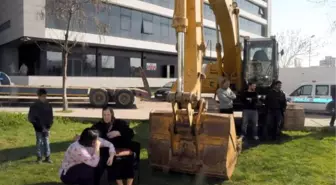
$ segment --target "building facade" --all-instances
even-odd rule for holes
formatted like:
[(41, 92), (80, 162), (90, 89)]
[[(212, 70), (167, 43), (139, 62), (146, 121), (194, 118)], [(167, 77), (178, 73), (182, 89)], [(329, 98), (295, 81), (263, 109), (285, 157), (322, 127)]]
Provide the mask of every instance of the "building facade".
[(328, 56), (326, 56), (324, 60), (320, 60), (320, 64), (318, 64), (322, 67), (336, 67), (336, 57)]
[[(89, 80), (96, 79), (109, 78), (125, 80), (124, 86), (134, 86), (134, 84), (127, 85), (127, 79), (134, 78), (139, 75), (134, 71), (134, 67), (142, 66), (150, 80), (155, 81), (162, 84), (175, 78), (177, 74), (176, 35), (175, 30), (171, 27), (174, 4), (174, 0), (107, 0), (106, 5), (110, 11), (101, 11), (97, 17), (101, 22), (110, 25), (109, 32), (104, 34), (102, 39), (93, 24), (87, 24), (85, 28), (71, 28), (70, 39), (86, 44), (84, 48), (80, 43), (73, 49), (69, 57), (68, 72), (69, 78), (80, 80), (82, 76)], [(60, 78), (61, 74), (62, 56), (59, 46), (55, 45), (53, 40), (63, 38), (65, 25), (56, 18), (47, 12), (43, 18), (37, 15), (53, 0), (3, 0), (0, 13), (0, 70), (12, 76), (18, 75), (21, 65), (26, 65), (28, 69), (28, 77), (33, 78), (38, 76), (49, 77)], [(240, 9), (240, 36), (261, 37), (269, 36), (271, 24), (271, 0), (236, 0)], [(207, 47), (205, 62), (214, 61), (216, 56), (215, 49), (216, 40), (215, 18), (207, 1), (204, 3), (204, 34)], [(84, 10), (88, 15), (95, 10), (94, 6), (87, 5)], [(154, 78), (161, 78), (166, 80), (154, 80)], [(41, 79), (39, 83), (46, 83)]]

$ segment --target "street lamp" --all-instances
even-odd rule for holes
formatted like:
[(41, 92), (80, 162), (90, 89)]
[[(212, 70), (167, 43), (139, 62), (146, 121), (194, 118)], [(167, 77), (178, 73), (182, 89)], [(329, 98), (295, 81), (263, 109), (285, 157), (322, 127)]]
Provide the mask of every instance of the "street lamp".
[(311, 52), (312, 38), (316, 37), (314, 36), (316, 35), (311, 35), (310, 38), (310, 42), (309, 55), (309, 68), (311, 65)]

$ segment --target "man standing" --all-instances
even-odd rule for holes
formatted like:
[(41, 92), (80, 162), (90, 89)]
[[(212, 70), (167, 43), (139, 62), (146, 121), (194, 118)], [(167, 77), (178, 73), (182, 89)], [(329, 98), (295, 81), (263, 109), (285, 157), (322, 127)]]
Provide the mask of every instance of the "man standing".
[(236, 99), (236, 95), (234, 93), (230, 88), (230, 81), (227, 79), (223, 79), (223, 80), (220, 87), (217, 91), (217, 95), (220, 103), (220, 113), (229, 114), (233, 114), (233, 100)]
[(30, 107), (28, 116), (28, 120), (32, 123), (35, 130), (36, 136), (37, 161), (37, 163), (38, 163), (42, 162), (42, 150), (44, 153), (45, 159), (43, 162), (52, 163), (50, 159), (50, 152), (49, 135), (49, 131), (53, 123), (53, 110), (51, 106), (47, 101), (47, 93), (45, 89), (39, 89), (37, 92), (38, 100)]
[(258, 95), (255, 90), (256, 88), (256, 84), (252, 82), (249, 82), (247, 91), (243, 92), (241, 98), (241, 100), (243, 104), (243, 120), (241, 129), (243, 138), (246, 137), (247, 133), (247, 129), (249, 121), (251, 121), (253, 125), (253, 136), (254, 140), (259, 140), (258, 133), (258, 114), (257, 107), (258, 99)]
[(266, 124), (264, 127), (264, 135), (266, 139), (269, 137), (269, 128), (271, 128), (271, 135), (273, 140), (279, 139), (280, 134), (281, 132), (281, 128), (284, 117), (284, 112), (287, 106), (286, 96), (285, 95), (281, 90), (282, 82), (280, 81), (276, 81), (267, 95), (265, 100), (265, 104), (267, 112), (267, 119)]
[(336, 94), (336, 86), (334, 85), (331, 86), (331, 90), (332, 102), (331, 101), (330, 106), (333, 106), (329, 108), (331, 111), (332, 116), (331, 114), (330, 126), (331, 128), (334, 127), (336, 113), (335, 108), (336, 110), (336, 104), (335, 100)]

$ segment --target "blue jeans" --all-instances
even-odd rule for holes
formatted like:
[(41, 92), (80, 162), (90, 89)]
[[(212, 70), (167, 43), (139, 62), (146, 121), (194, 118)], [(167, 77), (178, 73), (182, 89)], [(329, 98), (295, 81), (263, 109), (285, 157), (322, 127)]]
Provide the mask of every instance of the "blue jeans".
[(41, 158), (42, 156), (42, 151), (45, 157), (49, 157), (50, 155), (50, 150), (49, 135), (48, 137), (49, 133), (49, 130), (47, 135), (46, 133), (40, 132), (36, 132), (36, 145), (37, 153), (37, 157)]
[(242, 118), (243, 116), (242, 128), (241, 126), (242, 135), (246, 136), (247, 135), (247, 131), (248, 123), (251, 122), (252, 122), (253, 134), (254, 137), (258, 136), (258, 111), (256, 110), (252, 110), (244, 109), (243, 111)]

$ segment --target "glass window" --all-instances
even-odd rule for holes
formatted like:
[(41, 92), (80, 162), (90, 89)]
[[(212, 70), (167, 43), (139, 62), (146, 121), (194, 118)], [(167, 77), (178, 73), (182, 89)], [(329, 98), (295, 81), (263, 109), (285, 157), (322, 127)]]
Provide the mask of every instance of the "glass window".
[(125, 8), (121, 8), (120, 11), (121, 15), (126, 16), (127, 16), (131, 17), (132, 11), (131, 9)]
[(141, 67), (141, 58), (130, 58), (130, 76), (133, 77), (140, 77), (140, 73), (139, 73), (140, 71), (136, 69), (139, 67)]
[(301, 95), (306, 96), (310, 96), (312, 93), (312, 87), (313, 89), (312, 85), (306, 85), (302, 86), (293, 92), (290, 96), (299, 96)]
[(204, 33), (207, 49), (207, 50), (212, 51), (216, 51), (215, 47), (217, 42), (216, 34), (216, 30), (214, 29), (208, 28), (204, 28)]
[(120, 21), (121, 25), (121, 30), (130, 31), (131, 29), (131, 17), (129, 16), (121, 15), (121, 23)]
[(204, 4), (203, 9), (204, 14), (204, 18), (208, 20), (215, 21), (215, 16), (209, 4)]
[(130, 58), (130, 66), (133, 67), (141, 67), (141, 58)]
[(316, 85), (316, 88), (315, 95), (322, 96), (328, 96), (329, 94), (329, 85)]
[(249, 20), (245, 18), (239, 17), (239, 23), (240, 29), (245, 30), (245, 31), (253, 33), (258, 35), (265, 36), (265, 30), (264, 32), (265, 26), (259, 23)]
[(97, 72), (96, 63), (96, 55), (88, 54), (89, 55), (84, 55), (83, 58), (83, 72), (82, 76), (96, 76), (96, 70)]
[(169, 37), (169, 25), (167, 24), (161, 23), (160, 26), (161, 32), (161, 36), (164, 37)]
[(103, 56), (105, 55), (101, 56), (101, 72), (100, 76), (106, 76), (110, 77), (113, 76), (115, 67), (115, 57), (113, 56)]
[(153, 22), (147, 20), (143, 20), (142, 25), (142, 33), (147, 34), (153, 34)]
[(61, 52), (57, 52), (47, 51), (47, 71), (48, 75), (53, 76), (61, 76), (62, 74), (62, 54)]
[(115, 57), (113, 56), (102, 56), (101, 63), (101, 67), (104, 69), (114, 69), (115, 67)]
[(260, 7), (257, 5), (253, 3), (248, 0), (235, 0), (237, 3), (239, 8), (243, 9), (244, 10), (257, 16), (265, 18), (265, 13), (264, 15), (265, 9), (266, 8)]

